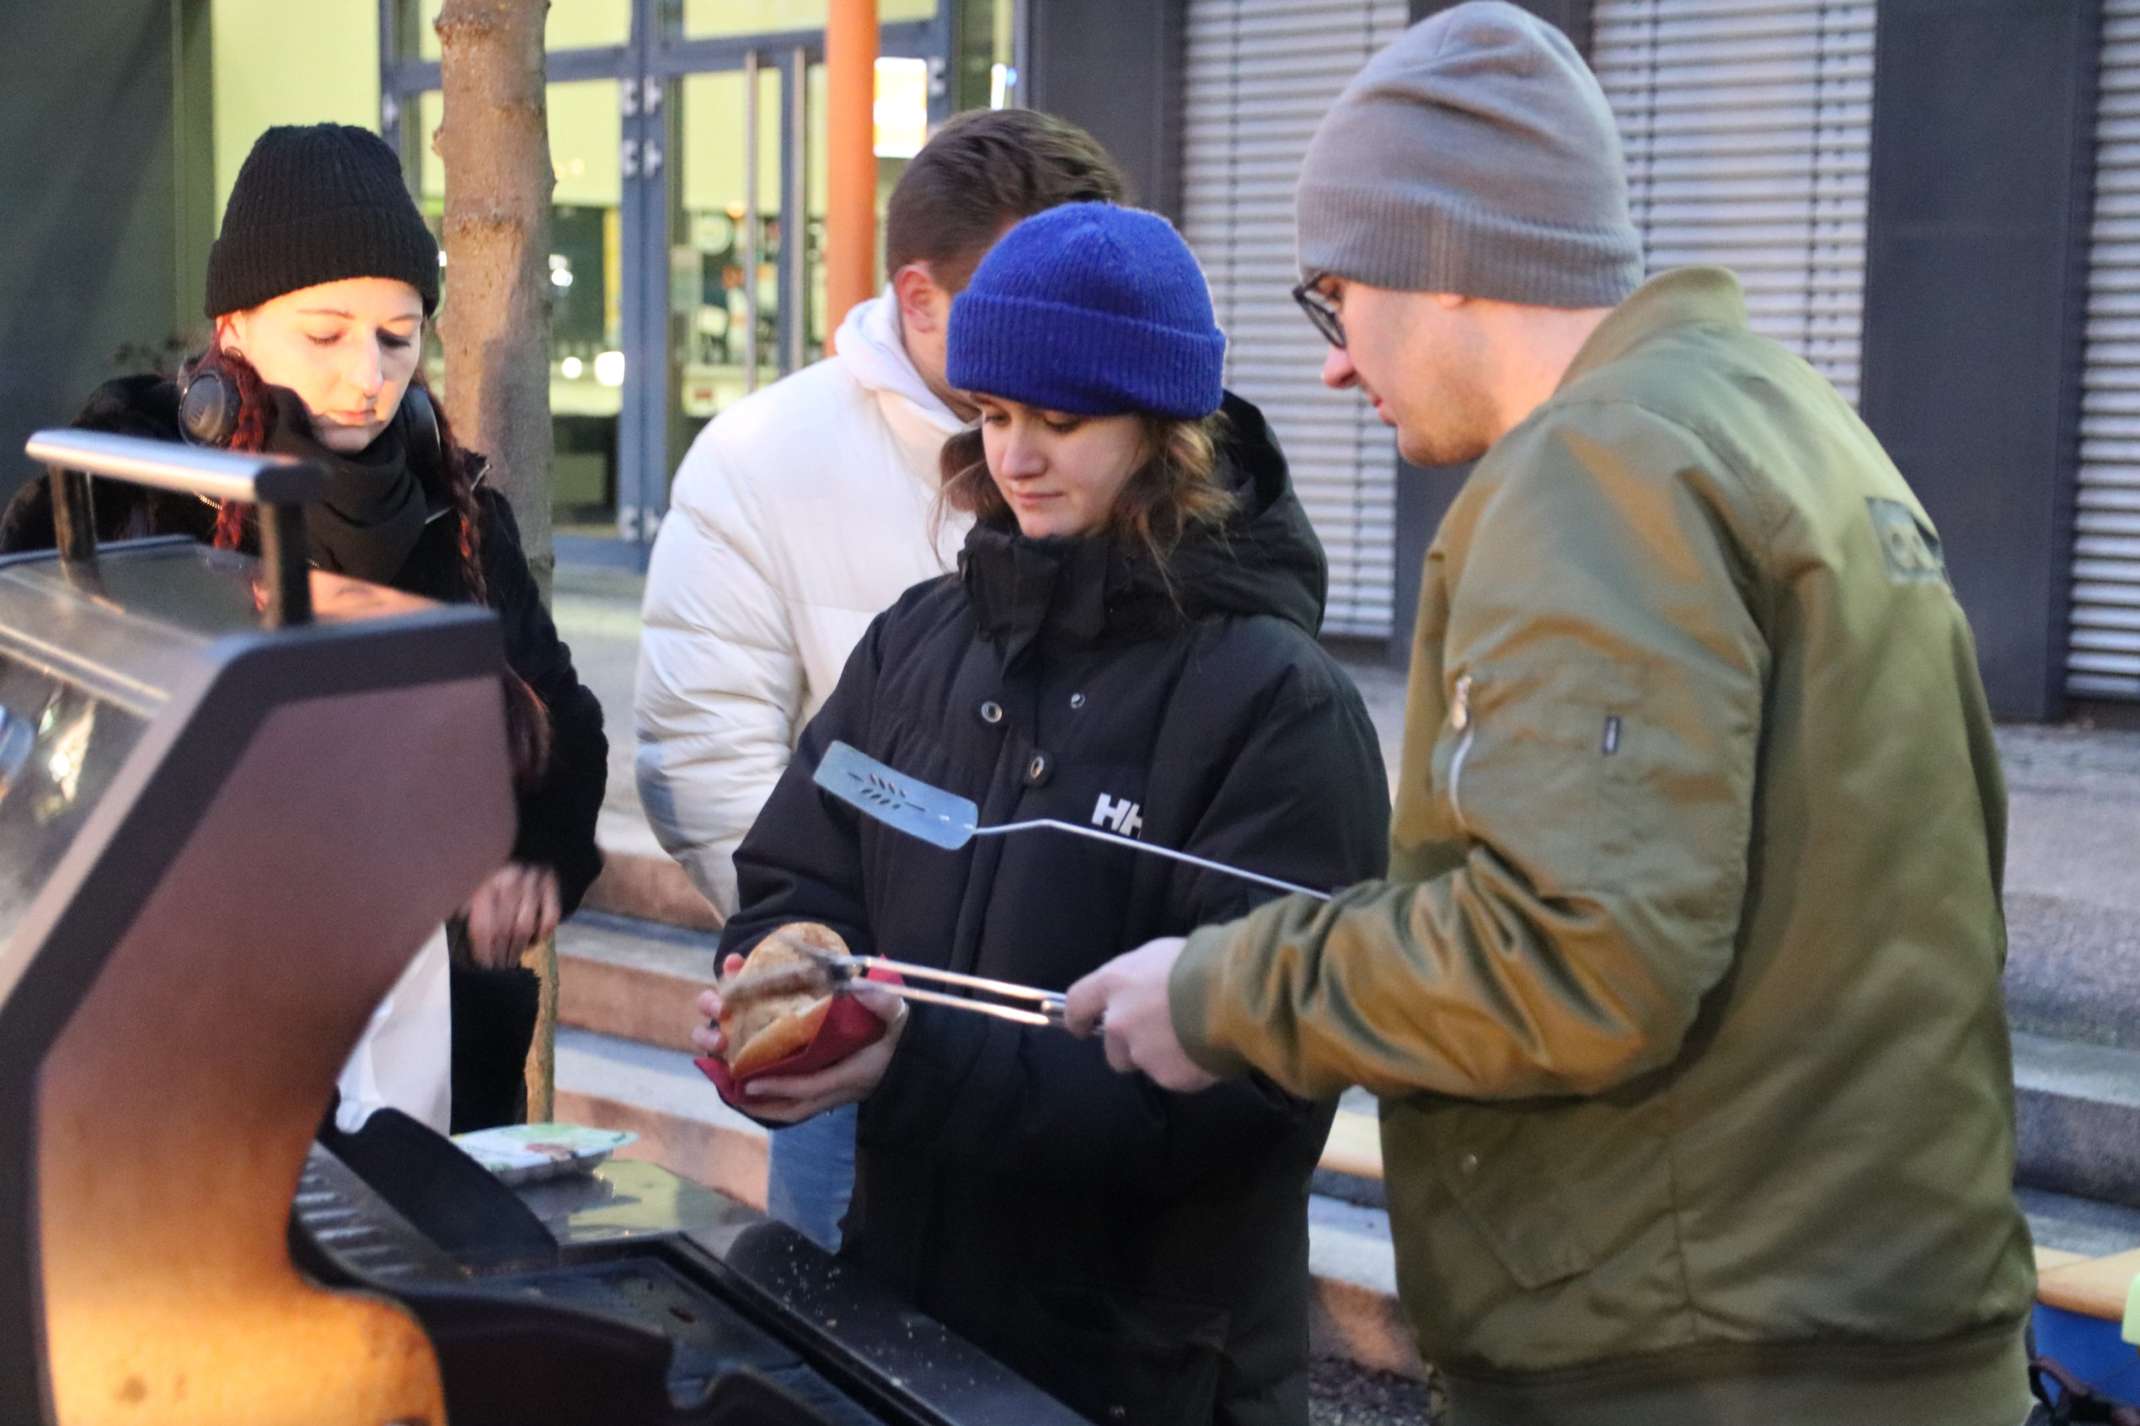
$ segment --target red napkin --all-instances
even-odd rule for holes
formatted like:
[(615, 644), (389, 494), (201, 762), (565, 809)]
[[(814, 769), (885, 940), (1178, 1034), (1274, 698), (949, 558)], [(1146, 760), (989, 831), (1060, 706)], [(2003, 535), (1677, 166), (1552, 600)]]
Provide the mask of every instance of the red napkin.
[[(887, 1029), (886, 1022), (848, 994), (835, 995), (813, 1038), (804, 1047), (781, 1059), (761, 1066), (744, 1075), (736, 1077), (724, 1060), (710, 1056), (695, 1058), (694, 1063), (731, 1106), (748, 1115), (758, 1105), (740, 1093), (743, 1085), (757, 1078), (807, 1074), (831, 1066), (880, 1039)], [(866, 978), (892, 984), (901, 983), (897, 973), (873, 968)]]

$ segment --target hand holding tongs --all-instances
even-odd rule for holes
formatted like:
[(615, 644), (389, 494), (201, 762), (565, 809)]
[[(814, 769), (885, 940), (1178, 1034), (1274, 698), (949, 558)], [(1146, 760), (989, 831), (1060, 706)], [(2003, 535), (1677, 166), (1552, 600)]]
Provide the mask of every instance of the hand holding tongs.
[[(1055, 819), (1035, 819), (992, 826), (980, 826), (976, 803), (906, 775), (836, 740), (827, 747), (812, 778), (819, 788), (881, 824), (946, 850), (957, 850), (975, 838), (1044, 829), (1099, 840), (1138, 853), (1162, 857), (1279, 890), (1327, 900), (1329, 893), (1131, 837)], [(733, 987), (720, 990), (725, 1001), (743, 995), (843, 992), (859, 976), (879, 967), (908, 979), (930, 981), (1028, 1003), (1038, 1008), (997, 1004), (902, 983), (869, 982), (901, 998), (985, 1014), (1021, 1024), (1067, 1028), (1066, 995), (1014, 983), (876, 957), (836, 956), (813, 947), (798, 946), (809, 960), (740, 977)]]
[[(739, 976), (729, 985), (716, 987), (724, 1003), (762, 996), (813, 992), (846, 993), (861, 983), (871, 970), (880, 969), (897, 974), (901, 981), (865, 981), (869, 986), (910, 1001), (942, 1005), (1032, 1026), (1064, 1028), (1066, 1024), (1065, 995), (1024, 985), (874, 956), (838, 956), (810, 947), (796, 946), (808, 956), (808, 960)], [(933, 981), (1008, 999), (1030, 1002), (1037, 1008), (998, 1004), (905, 983), (912, 980)]]

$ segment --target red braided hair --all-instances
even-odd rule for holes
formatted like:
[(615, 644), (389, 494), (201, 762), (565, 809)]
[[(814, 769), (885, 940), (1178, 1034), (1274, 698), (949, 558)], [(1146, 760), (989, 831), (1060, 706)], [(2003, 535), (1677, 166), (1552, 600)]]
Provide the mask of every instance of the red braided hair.
[[(442, 402), (433, 397), (431, 403), (437, 419), (447, 492), (454, 506), (463, 583), (472, 601), (493, 608), (483, 564), (481, 511), (476, 494), (474, 462), (469, 452), (455, 438)], [(509, 670), (505, 678), (508, 732), (513, 765), (524, 786), (538, 781), (549, 765), (553, 751), (553, 729), (549, 711), (531, 685)], [(428, 387), (419, 372), (413, 384)]]
[[(224, 349), (219, 340), (191, 364), (188, 372), (196, 377), (204, 373), (221, 375), (233, 385), (238, 398), (238, 413), (233, 433), (225, 448), (253, 453), (263, 449), (268, 436), (267, 423), (270, 407), (263, 395), (264, 382), (250, 362), (236, 351)], [(220, 506), (211, 541), (216, 548), (236, 550), (246, 538), (249, 507), (238, 501), (226, 501)]]
[[(475, 464), (469, 452), (455, 440), (442, 405), (435, 400), (443, 467), (439, 473), (455, 515), (460, 582), (469, 601), (493, 608), (482, 559), (481, 508), (475, 491)], [(510, 669), (503, 675), (509, 748), (516, 781), (523, 789), (538, 784), (548, 768), (553, 752), (553, 730), (549, 710), (531, 685)], [(272, 407), (264, 395), (265, 380), (241, 353), (222, 347), (220, 340), (191, 364), (191, 373), (214, 372), (231, 380), (238, 398), (238, 415), (228, 450), (261, 451), (269, 435), (267, 424)], [(248, 505), (229, 500), (219, 508), (212, 539), (214, 547), (233, 550), (258, 543)], [(420, 373), (411, 384), (424, 385)]]

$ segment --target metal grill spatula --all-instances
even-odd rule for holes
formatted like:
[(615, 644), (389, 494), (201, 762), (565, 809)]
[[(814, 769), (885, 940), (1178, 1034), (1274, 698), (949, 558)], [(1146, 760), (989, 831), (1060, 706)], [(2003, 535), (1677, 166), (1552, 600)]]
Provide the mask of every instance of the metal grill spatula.
[(1046, 829), (1114, 844), (1141, 853), (1162, 857), (1284, 891), (1327, 901), (1329, 894), (1262, 874), (1110, 832), (1053, 819), (1036, 819), (986, 827), (979, 825), (976, 803), (903, 774), (843, 743), (834, 740), (819, 763), (814, 779), (817, 786), (878, 822), (946, 850), (957, 850), (976, 837)]

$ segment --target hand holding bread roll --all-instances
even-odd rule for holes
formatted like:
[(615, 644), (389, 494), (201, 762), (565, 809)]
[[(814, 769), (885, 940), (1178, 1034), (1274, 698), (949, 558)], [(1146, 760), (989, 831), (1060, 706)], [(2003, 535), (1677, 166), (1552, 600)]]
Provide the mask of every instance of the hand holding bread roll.
[(770, 933), (749, 955), (726, 956), (714, 988), (700, 992), (695, 1003), (702, 1020), (691, 1032), (692, 1043), (703, 1054), (695, 1062), (729, 1103), (764, 1122), (785, 1125), (868, 1096), (887, 1069), (908, 1021), (905, 1002), (870, 980), (840, 981), (832, 960), (848, 955), (846, 942), (826, 925), (792, 922)]
[[(833, 978), (819, 956), (845, 957), (849, 947), (830, 927), (815, 923), (791, 923), (773, 931), (757, 944), (737, 971), (723, 978), (716, 987), (722, 994), (718, 1023), (725, 1042), (722, 1057), (739, 1077), (789, 1056), (812, 1041), (832, 1004)], [(745, 988), (745, 981), (763, 989), (733, 997), (730, 988)]]

